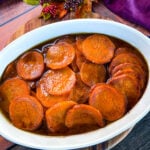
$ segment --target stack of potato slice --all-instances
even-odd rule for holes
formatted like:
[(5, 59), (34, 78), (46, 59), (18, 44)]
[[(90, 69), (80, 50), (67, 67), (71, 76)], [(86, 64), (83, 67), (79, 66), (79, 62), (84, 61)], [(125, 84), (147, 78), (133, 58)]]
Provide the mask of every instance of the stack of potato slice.
[(126, 97), (128, 101), (128, 109), (130, 109), (136, 104), (140, 97), (145, 87), (147, 71), (145, 62), (143, 60), (142, 56), (136, 51), (128, 47), (121, 47), (123, 48), (119, 48), (115, 51), (115, 55), (110, 64), (108, 68), (109, 72), (109, 74), (112, 76), (108, 79), (107, 83), (113, 86), (123, 93)]

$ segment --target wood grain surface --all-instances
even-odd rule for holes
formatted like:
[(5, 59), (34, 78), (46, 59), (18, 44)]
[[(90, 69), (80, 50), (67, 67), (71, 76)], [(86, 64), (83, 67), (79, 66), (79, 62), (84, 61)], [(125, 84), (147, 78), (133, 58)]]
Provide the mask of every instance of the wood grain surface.
[[(127, 21), (128, 20), (123, 19), (120, 17), (111, 12), (110, 10), (105, 7), (103, 3), (100, 3), (93, 5), (93, 11), (99, 14), (99, 19), (102, 19), (111, 20), (125, 24), (137, 29), (138, 30), (144, 34), (148, 36), (150, 36), (150, 31), (147, 30), (140, 26)], [(19, 28), (10, 38), (7, 43), (7, 44), (11, 42), (12, 41), (25, 33), (26, 33), (38, 27), (48, 24), (55, 22), (64, 20), (68, 20), (70, 17), (68, 14), (66, 17), (61, 20), (53, 20), (43, 21), (45, 20), (38, 18), (40, 17), (36, 17), (30, 20), (20, 27)]]

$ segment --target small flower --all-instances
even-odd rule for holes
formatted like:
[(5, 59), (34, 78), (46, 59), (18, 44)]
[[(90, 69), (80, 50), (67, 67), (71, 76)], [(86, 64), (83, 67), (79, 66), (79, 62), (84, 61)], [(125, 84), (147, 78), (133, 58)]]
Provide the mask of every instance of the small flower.
[(65, 0), (64, 8), (67, 10), (74, 11), (76, 11), (77, 10), (79, 6), (83, 4), (83, 0)]
[(52, 3), (45, 3), (43, 4), (43, 8), (41, 14), (41, 16), (45, 19), (43, 20), (48, 20), (50, 18), (55, 18), (57, 14), (57, 5)]
[(50, 13), (54, 18), (56, 15), (57, 6), (53, 4), (50, 4), (50, 5), (43, 8), (42, 12), (46, 13)]

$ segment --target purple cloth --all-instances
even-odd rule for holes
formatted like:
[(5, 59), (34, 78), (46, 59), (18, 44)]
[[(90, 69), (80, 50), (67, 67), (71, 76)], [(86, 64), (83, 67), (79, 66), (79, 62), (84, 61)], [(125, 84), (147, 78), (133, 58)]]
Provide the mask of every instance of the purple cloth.
[(123, 18), (134, 23), (142, 26), (150, 31), (150, 0), (104, 0), (104, 2), (106, 6), (107, 7), (113, 12), (117, 14)]

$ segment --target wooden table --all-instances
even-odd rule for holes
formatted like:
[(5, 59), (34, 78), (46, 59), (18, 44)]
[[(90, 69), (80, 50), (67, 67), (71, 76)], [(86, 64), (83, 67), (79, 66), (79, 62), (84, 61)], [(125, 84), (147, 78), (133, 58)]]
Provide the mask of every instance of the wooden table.
[[(0, 27), (0, 34), (2, 38), (0, 38), (0, 50), (5, 46), (12, 35), (13, 34), (15, 34), (16, 30), (18, 30), (20, 28), (26, 28), (26, 30), (22, 32), (24, 32), (24, 33), (37, 27), (43, 25), (47, 24), (50, 22), (45, 22), (38, 19), (39, 14), (40, 16), (41, 7), (39, 6), (24, 14), (8, 23), (3, 26)], [(100, 14), (100, 18), (105, 19), (110, 19), (121, 23), (126, 24), (135, 28), (143, 33), (148, 36), (150, 36), (150, 31), (147, 30), (142, 27), (135, 24), (129, 22), (116, 15), (109, 10), (101, 3), (94, 5), (94, 12), (98, 12), (96, 13)], [(33, 20), (33, 18), (36, 19), (37, 22), (35, 24), (35, 20)], [(64, 19), (68, 19), (67, 17)], [(16, 34), (15, 36), (17, 37)], [(20, 32), (22, 31), (18, 31)], [(22, 33), (18, 33), (20, 34)], [(30, 23), (27, 23), (28, 22)]]
[[(0, 43), (0, 50), (7, 45), (7, 44), (21, 35), (35, 28), (42, 26), (46, 24), (51, 23), (51, 21), (44, 22), (46, 21), (43, 20), (38, 18), (39, 15), (42, 7), (38, 6), (27, 13), (23, 15), (0, 27), (0, 36), (1, 34)], [(129, 135), (119, 144), (112, 149), (113, 150), (139, 150), (137, 149), (144, 150), (149, 150), (150, 148), (150, 115), (149, 113), (146, 117), (137, 124)], [(101, 3), (94, 5), (94, 11), (100, 14), (100, 18), (105, 19), (109, 19), (126, 24), (135, 28), (143, 33), (148, 36), (150, 36), (150, 31), (147, 30), (135, 24), (129, 22), (125, 20), (114, 14), (110, 11)], [(26, 148), (15, 144), (8, 141), (2, 137), (0, 135), (0, 150), (4, 150), (8, 149), (15, 150), (31, 150), (28, 148)], [(101, 150), (97, 147), (95, 146), (89, 149), (96, 150)], [(105, 144), (101, 149), (105, 149), (104, 147), (108, 147)], [(63, 19), (68, 19), (67, 17)]]

